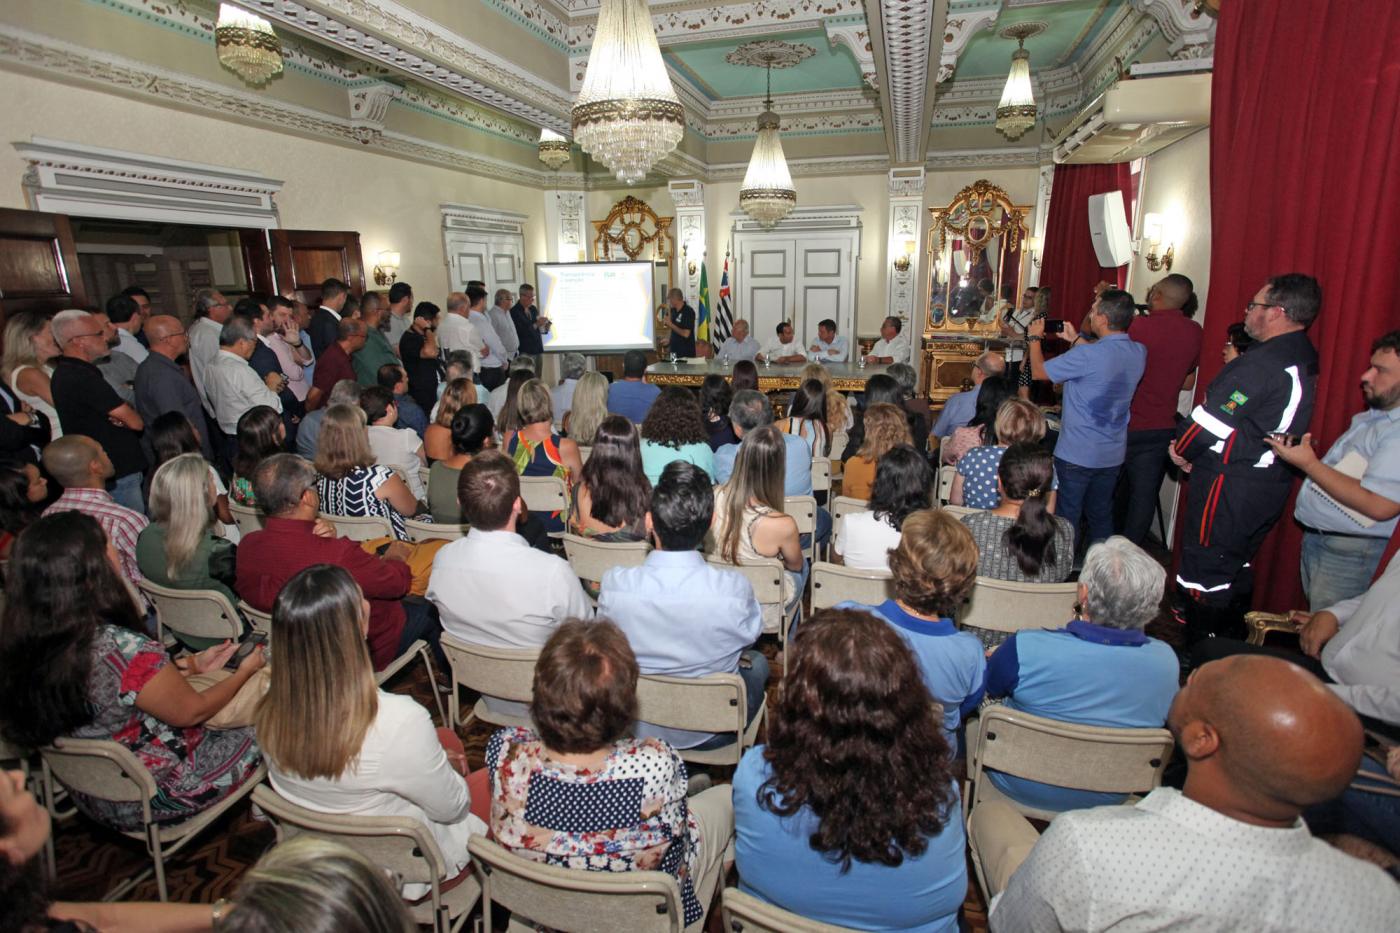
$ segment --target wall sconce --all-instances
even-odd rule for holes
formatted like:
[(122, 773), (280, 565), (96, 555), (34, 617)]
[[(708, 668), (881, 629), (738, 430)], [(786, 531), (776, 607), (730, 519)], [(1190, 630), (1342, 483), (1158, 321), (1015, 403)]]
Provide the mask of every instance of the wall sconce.
[(379, 253), (373, 271), (373, 279), (377, 286), (392, 286), (396, 281), (400, 263), (400, 252), (387, 250)]
[(1144, 234), (1142, 238), (1142, 250), (1144, 260), (1151, 271), (1171, 270), (1174, 260), (1174, 236), (1166, 219), (1161, 214), (1149, 213), (1144, 217)]
[(903, 274), (908, 272), (911, 266), (914, 253), (917, 245), (914, 239), (907, 237), (902, 240), (901, 246), (902, 251), (893, 262), (893, 266), (896, 272)]
[(1033, 268), (1039, 269), (1041, 267), (1043, 242), (1043, 238), (1038, 236), (1028, 236), (1025, 240), (1025, 249), (1027, 253), (1029, 261)]

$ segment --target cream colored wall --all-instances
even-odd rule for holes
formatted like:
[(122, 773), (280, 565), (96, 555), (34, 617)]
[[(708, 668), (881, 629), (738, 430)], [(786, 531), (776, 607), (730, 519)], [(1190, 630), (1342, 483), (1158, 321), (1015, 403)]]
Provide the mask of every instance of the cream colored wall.
[(525, 224), (526, 267), (546, 258), (542, 190), (201, 115), (7, 71), (0, 71), (0, 123), (6, 135), (0, 142), (0, 207), (27, 208), (21, 181), (27, 165), (8, 144), (37, 136), (255, 171), (285, 182), (275, 199), (283, 228), (359, 231), (367, 273), (380, 249), (397, 249), (402, 255), (400, 278), (413, 284), (418, 298), (440, 301), (449, 289), (438, 204), (456, 202), (517, 211), (530, 215)]
[[(1208, 290), (1211, 249), (1211, 226), (1209, 172), (1209, 131), (1202, 130), (1146, 157), (1134, 230), (1135, 234), (1142, 230), (1142, 220), (1149, 212), (1162, 214), (1173, 219), (1180, 233), (1177, 239), (1171, 272), (1186, 275), (1192, 280), (1201, 305), (1195, 319), (1203, 323), (1206, 311), (1205, 301)], [(1140, 255), (1135, 255), (1129, 265), (1128, 288), (1141, 302), (1152, 283), (1169, 273), (1165, 268), (1154, 273)]]

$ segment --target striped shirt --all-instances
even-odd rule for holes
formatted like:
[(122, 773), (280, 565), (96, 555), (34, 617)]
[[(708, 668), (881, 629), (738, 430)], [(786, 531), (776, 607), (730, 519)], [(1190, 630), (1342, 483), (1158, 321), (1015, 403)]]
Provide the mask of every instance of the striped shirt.
[(92, 516), (101, 526), (120, 557), (124, 573), (131, 582), (136, 583), (143, 579), (136, 556), (137, 539), (149, 523), (146, 517), (117, 503), (107, 491), (102, 489), (71, 488), (65, 490), (59, 498), (44, 511), (43, 515), (47, 516), (64, 511), (77, 511)]

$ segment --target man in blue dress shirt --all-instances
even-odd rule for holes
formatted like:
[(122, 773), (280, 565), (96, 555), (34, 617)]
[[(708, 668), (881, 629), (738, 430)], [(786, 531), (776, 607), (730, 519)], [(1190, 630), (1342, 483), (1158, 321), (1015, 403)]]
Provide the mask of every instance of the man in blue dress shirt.
[(965, 426), (971, 422), (976, 413), (976, 406), (981, 386), (988, 377), (1004, 375), (1007, 363), (1001, 353), (988, 351), (978, 357), (971, 370), (972, 389), (959, 392), (948, 398), (931, 433), (940, 438), (950, 436), (957, 428)]
[(639, 426), (644, 420), (651, 406), (660, 393), (659, 387), (643, 381), (646, 368), (646, 354), (639, 350), (630, 350), (625, 354), (623, 378), (610, 384), (607, 400), (607, 409), (610, 414), (620, 414)]

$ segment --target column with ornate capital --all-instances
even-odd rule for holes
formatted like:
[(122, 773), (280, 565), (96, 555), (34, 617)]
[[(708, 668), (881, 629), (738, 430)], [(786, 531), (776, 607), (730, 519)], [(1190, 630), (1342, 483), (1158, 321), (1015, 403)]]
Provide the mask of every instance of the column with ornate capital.
[(580, 190), (557, 190), (544, 192), (544, 211), (546, 230), (546, 243), (550, 261), (563, 262), (587, 262), (588, 239), (585, 233), (587, 225), (584, 206), (585, 202), (584, 192)]
[[(671, 180), (667, 185), (675, 207), (675, 221), (677, 260), (677, 279), (685, 293), (687, 302), (693, 307), (697, 307), (699, 291), (701, 266), (706, 257), (706, 230), (703, 183), (696, 179)], [(712, 292), (717, 294), (718, 284), (711, 284)], [(715, 273), (711, 270), (712, 281)]]
[(893, 168), (888, 172), (889, 222), (887, 246), (888, 269), (887, 314), (901, 319), (904, 323), (903, 330), (915, 344), (923, 329), (923, 279), (919, 273), (919, 264), (923, 249), (921, 239), (925, 169), (921, 166)]

